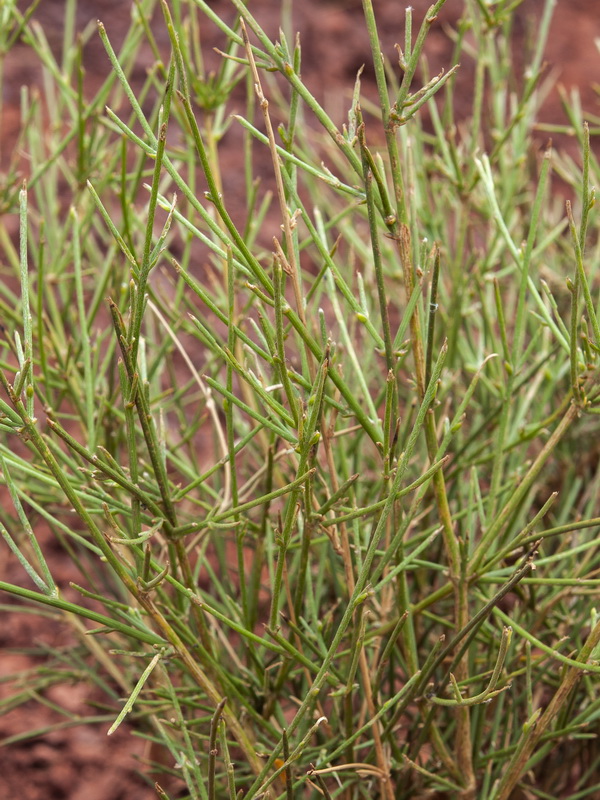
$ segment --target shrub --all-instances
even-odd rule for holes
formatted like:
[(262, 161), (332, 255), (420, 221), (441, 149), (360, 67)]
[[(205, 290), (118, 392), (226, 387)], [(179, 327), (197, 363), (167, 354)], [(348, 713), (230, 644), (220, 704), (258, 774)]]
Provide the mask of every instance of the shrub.
[[(83, 78), (83, 58), (93, 30), (74, 36), (76, 2), (65, 3), (64, 45), (57, 56), (32, 16), (9, 1), (2, 10), (4, 54), (20, 42), (39, 63), (45, 96), (23, 90), (20, 142), (2, 182), (2, 208), (20, 219), (18, 242), (1, 227), (5, 280), (0, 300), (5, 326), (0, 464), (9, 499), (1, 511), (3, 537), (23, 569), (0, 589), (72, 628), (75, 643), (48, 655), (39, 671), (15, 677), (6, 708), (69, 679), (101, 687), (106, 695), (99, 719), (111, 733), (126, 717), (133, 732), (152, 741), (157, 794), (168, 798), (170, 774), (178, 774), (191, 798), (340, 797), (508, 799), (519, 786), (531, 797), (592, 797), (599, 759), (590, 742), (600, 711), (595, 685), (600, 627), (593, 608), (599, 569), (597, 440), (599, 327), (597, 312), (597, 227), (590, 184), (598, 169), (578, 106), (566, 105), (583, 153), (583, 166), (533, 146), (544, 91), (542, 61), (553, 2), (546, 2), (524, 72), (513, 65), (511, 39), (518, 4), (469, 2), (451, 30), (453, 53), (444, 72), (430, 79), (423, 46), (445, 0), (418, 16), (407, 8), (396, 60), (382, 51), (372, 2), (362, 0), (377, 100), (357, 82), (348, 88), (348, 121), (335, 121), (302, 78), (301, 42), (292, 38), (291, 3), (282, 3), (283, 30), (274, 38), (267, 34), (252, 3), (231, 0), (222, 14), (206, 0), (138, 1), (121, 48), (113, 48), (110, 18), (97, 29), (112, 70), (93, 92)], [(66, 587), (53, 578), (48, 527), (77, 577)], [(200, 32), (215, 25), (222, 44), (217, 68), (210, 73)], [(470, 109), (455, 112), (461, 69), (473, 71)], [(143, 82), (134, 72), (142, 51), (153, 61)]]

